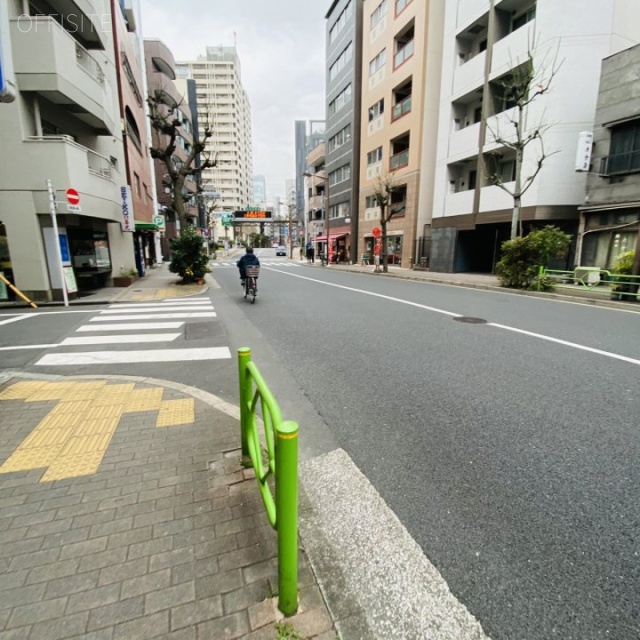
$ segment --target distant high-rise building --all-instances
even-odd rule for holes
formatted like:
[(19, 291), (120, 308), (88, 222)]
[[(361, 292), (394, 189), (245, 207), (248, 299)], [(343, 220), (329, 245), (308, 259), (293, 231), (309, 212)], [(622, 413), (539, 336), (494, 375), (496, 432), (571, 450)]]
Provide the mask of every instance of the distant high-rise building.
[(253, 202), (252, 142), (250, 105), (247, 94), (242, 85), (240, 61), (235, 46), (208, 46), (204, 56), (200, 56), (194, 61), (183, 61), (176, 64), (177, 78), (192, 78), (196, 84), (197, 114), (200, 140), (204, 140), (204, 132), (207, 127), (214, 133), (205, 143), (205, 153), (217, 158), (217, 166), (202, 171), (202, 188), (220, 193), (220, 208), (231, 211), (244, 209)]
[(267, 197), (266, 190), (266, 181), (264, 175), (253, 175), (253, 204), (257, 206), (265, 206)]
[(306, 162), (307, 156), (310, 151), (325, 141), (325, 132), (326, 128), (324, 120), (297, 120), (295, 123), (295, 167), (296, 171), (295, 180), (295, 204), (296, 214), (301, 220), (304, 218), (305, 198), (305, 185), (304, 174), (308, 168)]

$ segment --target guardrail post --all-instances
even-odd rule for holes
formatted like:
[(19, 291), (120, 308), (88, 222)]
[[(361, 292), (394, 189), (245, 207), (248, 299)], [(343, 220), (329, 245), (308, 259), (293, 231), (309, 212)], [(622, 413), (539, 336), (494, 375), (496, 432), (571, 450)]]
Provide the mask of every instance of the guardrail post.
[(541, 283), (544, 276), (545, 270), (544, 266), (540, 265), (542, 266), (539, 266), (538, 278), (537, 287), (538, 292), (542, 291), (541, 290)]
[(297, 610), (298, 536), (298, 480), (297, 476), (298, 460), (298, 423), (286, 421), (276, 426), (275, 466), (276, 512), (276, 525), (278, 537), (278, 588), (279, 598), (278, 607), (285, 616), (292, 616)]
[(247, 388), (247, 377), (245, 372), (247, 364), (251, 361), (251, 348), (240, 348), (237, 350), (238, 356), (239, 384), (240, 414), (241, 432), (242, 463), (245, 464), (249, 461), (248, 436), (248, 421), (250, 417), (248, 409), (250, 388)]

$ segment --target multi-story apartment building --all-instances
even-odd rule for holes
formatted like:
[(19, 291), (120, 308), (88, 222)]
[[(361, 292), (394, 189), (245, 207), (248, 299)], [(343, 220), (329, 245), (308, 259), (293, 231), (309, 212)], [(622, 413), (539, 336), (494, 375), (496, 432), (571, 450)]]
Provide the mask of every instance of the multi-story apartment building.
[[(182, 123), (177, 129), (176, 144), (173, 158), (176, 165), (183, 164), (192, 149), (194, 141), (194, 130), (188, 100), (176, 87), (175, 62), (173, 55), (163, 42), (158, 39), (144, 39), (144, 47), (148, 95), (158, 100), (165, 115), (173, 108), (173, 116)], [(165, 216), (165, 232), (162, 242), (163, 255), (169, 256), (168, 240), (176, 236), (179, 231), (179, 221), (172, 209), (171, 185), (164, 162), (156, 158), (154, 165), (158, 203)], [(196, 194), (198, 186), (195, 176), (188, 176), (184, 183), (183, 195), (185, 199), (185, 212), (192, 225), (198, 226), (198, 211)], [(158, 149), (165, 149), (169, 140), (169, 135), (153, 128), (152, 133), (151, 146)]]
[[(360, 90), (362, 71), (362, 11), (363, 3), (359, 0), (333, 0), (326, 15), (326, 150), (326, 174), (329, 184), (329, 200), (327, 207), (330, 223), (330, 243), (337, 243), (337, 253), (347, 260), (357, 254), (360, 151)], [(321, 236), (315, 240), (326, 244), (326, 236)]]
[(360, 222), (359, 227), (362, 252), (372, 253), (374, 240), (373, 229), (380, 226), (381, 211), (374, 193), (383, 189), (385, 184), (392, 187), (385, 218), (392, 216), (387, 226), (387, 262), (409, 267), (414, 264), (416, 239), (422, 234), (422, 227), (418, 228), (419, 196), (432, 198), (432, 183), (427, 177), (433, 175), (435, 163), (435, 144), (423, 144), (423, 139), (434, 141), (437, 124), (436, 114), (438, 105), (444, 7), (442, 0), (364, 0), (363, 35), (362, 111), (361, 116)]
[(636, 262), (640, 261), (640, 75), (629, 71), (640, 69), (640, 45), (636, 45), (603, 60), (593, 135), (593, 154), (587, 180), (587, 189), (585, 203), (581, 210), (580, 229), (578, 247), (579, 264), (585, 266), (596, 266), (602, 269), (612, 269), (619, 255), (628, 251), (636, 251)]
[[(9, 0), (6, 6), (17, 94), (14, 102), (0, 105), (0, 141), (5, 159), (0, 176), (0, 220), (2, 224), (2, 269), (28, 297), (38, 300), (61, 299), (64, 285), (56, 246), (58, 242), (67, 280), (74, 276), (79, 289), (110, 283), (113, 272), (134, 267), (133, 240), (133, 216), (123, 217), (121, 190), (127, 183), (118, 97), (116, 60), (111, 22), (111, 3), (107, 0), (86, 0), (81, 3), (69, 3), (56, 0), (24, 2)], [(51, 180), (57, 205), (58, 238), (54, 232), (52, 210), (46, 180)], [(74, 189), (78, 195), (67, 200), (66, 191)]]
[(305, 178), (304, 174), (308, 169), (308, 165), (306, 159), (309, 152), (319, 144), (323, 143), (325, 139), (325, 130), (326, 128), (324, 120), (296, 120), (294, 133), (295, 155), (295, 168), (296, 172), (295, 183), (295, 207), (296, 215), (299, 221), (304, 225), (305, 213)]
[(160, 261), (160, 233), (154, 221), (156, 195), (153, 191), (152, 176), (153, 161), (150, 156), (146, 106), (146, 87), (143, 80), (144, 56), (139, 21), (139, 7), (137, 1), (130, 0), (126, 3), (112, 4), (113, 29), (117, 40), (115, 51), (116, 66), (118, 70), (118, 89), (120, 108), (120, 120), (124, 129), (123, 133), (125, 170), (135, 222), (134, 243), (136, 266), (141, 276), (146, 267)]
[(200, 139), (202, 140), (205, 127), (209, 127), (214, 133), (206, 142), (205, 153), (217, 158), (217, 166), (204, 170), (201, 177), (204, 189), (220, 193), (219, 208), (225, 211), (243, 210), (253, 202), (253, 176), (251, 114), (249, 101), (241, 80), (241, 65), (235, 46), (231, 47), (206, 47), (206, 55), (198, 57), (196, 61), (177, 62), (176, 69), (178, 78), (190, 78), (195, 79)]
[[(307, 180), (307, 189), (305, 193), (305, 219), (304, 223), (306, 239), (316, 242), (316, 238), (321, 237), (325, 227), (325, 220), (324, 216), (326, 204), (326, 180), (321, 178), (325, 173), (325, 143), (321, 142), (308, 151), (305, 162), (310, 174)], [(318, 250), (321, 245), (314, 244), (314, 249)]]
[[(547, 156), (537, 177), (523, 198), (521, 215), (525, 233), (533, 227), (552, 223), (573, 234), (578, 230), (578, 206), (583, 204), (587, 176), (575, 171), (574, 164), (579, 132), (592, 129), (598, 89), (598, 77), (602, 58), (638, 42), (640, 14), (636, 0), (615, 0), (585, 3), (581, 0), (454, 0), (446, 2), (441, 97), (438, 148), (431, 227), (431, 269), (442, 271), (493, 271), (502, 240), (509, 238), (513, 199), (488, 178), (497, 171), (505, 184), (513, 186), (515, 161), (513, 150), (495, 142), (495, 132), (504, 137), (512, 131), (513, 101), (501, 82), (526, 63), (531, 51), (535, 71), (544, 78), (555, 72), (548, 92), (536, 98), (527, 109), (527, 132), (542, 123), (544, 151)], [(533, 143), (525, 150), (522, 176), (534, 173), (541, 148)]]

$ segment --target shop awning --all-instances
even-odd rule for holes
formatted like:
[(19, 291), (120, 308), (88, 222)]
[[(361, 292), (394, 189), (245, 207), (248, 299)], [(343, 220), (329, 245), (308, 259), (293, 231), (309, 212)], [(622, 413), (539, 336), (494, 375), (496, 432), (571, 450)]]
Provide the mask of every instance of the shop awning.
[[(341, 234), (331, 234), (330, 236), (330, 240), (333, 240), (344, 237), (349, 234), (343, 233)], [(314, 237), (314, 241), (322, 241), (322, 242), (326, 241), (326, 236), (319, 236), (315, 238)]]
[(142, 222), (136, 221), (135, 224), (135, 229), (138, 230), (151, 230), (155, 231), (159, 229), (157, 227), (154, 223), (146, 222)]

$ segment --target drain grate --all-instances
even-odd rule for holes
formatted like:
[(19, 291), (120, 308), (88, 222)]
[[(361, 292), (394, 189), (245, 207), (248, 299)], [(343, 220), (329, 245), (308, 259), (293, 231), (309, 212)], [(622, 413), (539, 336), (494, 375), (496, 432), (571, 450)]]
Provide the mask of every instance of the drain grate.
[(463, 323), (476, 324), (483, 324), (487, 323), (487, 321), (481, 318), (471, 317), (467, 317), (464, 316), (460, 317), (456, 317), (452, 320)]

